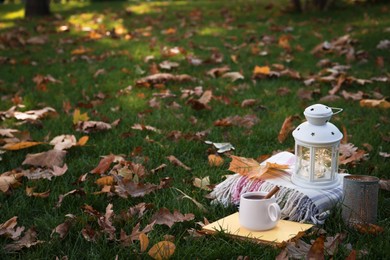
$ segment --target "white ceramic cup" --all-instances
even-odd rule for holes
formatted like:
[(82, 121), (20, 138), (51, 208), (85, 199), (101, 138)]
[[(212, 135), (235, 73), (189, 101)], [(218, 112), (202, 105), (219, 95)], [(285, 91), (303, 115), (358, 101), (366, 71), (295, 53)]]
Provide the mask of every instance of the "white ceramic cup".
[(276, 202), (276, 198), (272, 197), (268, 199), (262, 199), (268, 192), (248, 192), (241, 195), (240, 199), (239, 214), (239, 222), (241, 226), (249, 230), (256, 231), (261, 231), (268, 230), (274, 228), (277, 224), (281, 216), (280, 206)]

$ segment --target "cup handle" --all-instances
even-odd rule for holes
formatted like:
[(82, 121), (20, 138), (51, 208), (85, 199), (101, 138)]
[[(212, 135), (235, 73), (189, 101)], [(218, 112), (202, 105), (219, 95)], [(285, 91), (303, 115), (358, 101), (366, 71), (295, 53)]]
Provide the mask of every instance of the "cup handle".
[(281, 213), (279, 205), (276, 203), (271, 203), (268, 207), (268, 213), (271, 220), (271, 221), (275, 222), (279, 220), (281, 216)]

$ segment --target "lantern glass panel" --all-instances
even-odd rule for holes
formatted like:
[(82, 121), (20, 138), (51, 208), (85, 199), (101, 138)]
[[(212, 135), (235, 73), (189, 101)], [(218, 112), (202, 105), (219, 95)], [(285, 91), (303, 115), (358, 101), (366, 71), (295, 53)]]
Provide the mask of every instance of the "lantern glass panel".
[(300, 145), (297, 144), (297, 156), (298, 160), (297, 165), (297, 175), (305, 179), (309, 179), (310, 177), (310, 171), (311, 167), (310, 160), (310, 148)]
[(314, 148), (314, 181), (323, 181), (332, 179), (332, 147), (318, 147)]

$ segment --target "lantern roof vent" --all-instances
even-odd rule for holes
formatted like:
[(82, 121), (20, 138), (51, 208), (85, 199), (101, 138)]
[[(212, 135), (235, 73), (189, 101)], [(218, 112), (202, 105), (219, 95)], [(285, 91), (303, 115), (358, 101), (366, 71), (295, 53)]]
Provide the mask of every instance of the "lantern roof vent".
[(312, 145), (321, 145), (334, 143), (340, 141), (343, 137), (343, 135), (337, 127), (333, 124), (329, 122), (332, 115), (336, 114), (342, 111), (342, 109), (339, 109), (334, 113), (331, 107), (326, 106), (321, 104), (316, 104), (306, 108), (304, 112), (307, 121), (299, 125), (293, 132), (293, 137), (298, 141)]

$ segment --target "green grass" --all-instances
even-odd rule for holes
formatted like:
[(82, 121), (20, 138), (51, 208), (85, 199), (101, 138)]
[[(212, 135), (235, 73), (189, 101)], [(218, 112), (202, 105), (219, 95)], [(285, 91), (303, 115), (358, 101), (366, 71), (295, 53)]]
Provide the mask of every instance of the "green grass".
[[(121, 258), (146, 258), (148, 253), (141, 253), (138, 241), (127, 248), (102, 236), (94, 243), (85, 240), (80, 232), (87, 224), (98, 229), (96, 221), (83, 211), (82, 206), (86, 203), (104, 214), (107, 204), (112, 203), (116, 215), (141, 202), (153, 203), (153, 207), (140, 219), (114, 221), (118, 238), (121, 227), (128, 235), (135, 224), (141, 221), (143, 228), (152, 216), (161, 206), (196, 215), (193, 221), (175, 224), (172, 228), (157, 225), (149, 235), (152, 245), (164, 239), (164, 235), (173, 235), (176, 248), (174, 259), (235, 259), (239, 256), (249, 256), (255, 259), (272, 259), (279, 253), (279, 249), (231, 239), (224, 234), (194, 238), (189, 237), (187, 229), (200, 227), (196, 223), (205, 217), (211, 222), (237, 211), (234, 207), (225, 208), (212, 204), (204, 197), (208, 192), (192, 186), (192, 178), (209, 176), (213, 184), (220, 183), (227, 172), (229, 159), (219, 168), (208, 166), (207, 145), (200, 141), (180, 140), (174, 141), (167, 137), (169, 132), (176, 130), (191, 134), (208, 129), (212, 130), (206, 139), (216, 142), (231, 142), (236, 149), (234, 154), (254, 158), (277, 151), (294, 149), (294, 141), (291, 135), (282, 145), (277, 140), (278, 133), (285, 118), (290, 115), (301, 115), (305, 107), (318, 102), (333, 87), (327, 83), (318, 83), (309, 89), (318, 91), (311, 100), (301, 100), (297, 95), (298, 90), (305, 87), (303, 82), (285, 77), (252, 81), (251, 77), (254, 67), (277, 63), (298, 71), (305, 77), (320, 71), (316, 64), (322, 57), (346, 65), (345, 57), (329, 53), (317, 58), (309, 52), (317, 45), (326, 40), (330, 41), (345, 34), (348, 28), (352, 28), (351, 37), (357, 40), (354, 49), (367, 51), (367, 63), (351, 62), (348, 75), (365, 79), (389, 74), (389, 51), (375, 48), (380, 40), (389, 39), (390, 12), (384, 4), (357, 6), (340, 5), (332, 11), (297, 14), (280, 12), (284, 3), (274, 4), (273, 8), (267, 10), (265, 1), (181, 1), (153, 2), (129, 2), (52, 4), (52, 11), (62, 17), (23, 20), (22, 5), (5, 4), (0, 11), (0, 56), (14, 62), (0, 64), (0, 111), (6, 111), (13, 105), (9, 97), (20, 95), (26, 110), (50, 106), (58, 111), (58, 116), (43, 119), (37, 124), (16, 125), (16, 120), (8, 119), (0, 122), (2, 128), (14, 128), (29, 132), (33, 140), (40, 141), (63, 134), (72, 134), (79, 138), (85, 134), (75, 131), (71, 115), (63, 112), (63, 102), (70, 102), (72, 110), (79, 107), (82, 113), (87, 112), (91, 120), (112, 122), (121, 118), (120, 124), (107, 132), (88, 134), (90, 138), (86, 146), (70, 148), (65, 160), (69, 168), (65, 175), (48, 180), (29, 181), (23, 178), (22, 185), (8, 194), (0, 193), (0, 224), (14, 216), (18, 216), (18, 226), (35, 227), (42, 244), (10, 254), (0, 250), (0, 259), (50, 259), (67, 256), (71, 259), (113, 259), (117, 255)], [(128, 160), (141, 160), (148, 171), (164, 163), (168, 165), (163, 171), (147, 177), (146, 182), (158, 183), (160, 178), (172, 177), (172, 185), (202, 203), (209, 212), (204, 213), (189, 200), (179, 199), (180, 193), (172, 188), (162, 189), (144, 197), (123, 199), (117, 196), (93, 195), (99, 188), (94, 182), (98, 177), (89, 175), (88, 182), (75, 184), (77, 179), (97, 166), (101, 156), (111, 154), (125, 154)], [(353, 166), (342, 166), (351, 174), (367, 174), (389, 179), (389, 159), (380, 156), (378, 152), (389, 152), (389, 110), (361, 107), (358, 102), (342, 99), (327, 104), (345, 109), (333, 122), (341, 129), (345, 125), (351, 143), (363, 150), (366, 142), (373, 147), (368, 160)], [(347, 237), (343, 244), (351, 244), (354, 249), (369, 252), (363, 258), (386, 259), (390, 238), (390, 193), (381, 189), (379, 194), (378, 224), (386, 229), (381, 236), (363, 235), (345, 226), (336, 210), (323, 226), (329, 236), (346, 231)], [(147, 102), (161, 89), (137, 87), (135, 81), (148, 74), (151, 62), (159, 63), (164, 60), (176, 61), (181, 65), (171, 73), (192, 75), (198, 81), (186, 83), (169, 82), (163, 90), (170, 90), (176, 97), (161, 100), (161, 109), (151, 109)], [(183, 89), (192, 89), (197, 86), (212, 90), (214, 95), (229, 100), (228, 105), (217, 99), (210, 101), (211, 110), (195, 111), (180, 97)], [(202, 59), (210, 58), (214, 48), (224, 56), (223, 63), (191, 66), (182, 55), (169, 58), (163, 57), (160, 51), (165, 46), (171, 48), (176, 46), (184, 48), (186, 52)], [(23, 28), (22, 37), (39, 35), (36, 29), (38, 25), (43, 26), (50, 40), (44, 45), (9, 45), (4, 40), (7, 33)], [(0, 173), (21, 167), (26, 154), (47, 151), (51, 147), (43, 145), (23, 150), (5, 152), (0, 163)], [(82, 25), (94, 29), (105, 26), (104, 31), (109, 31), (116, 26), (123, 26), (131, 35), (131, 39), (103, 37), (99, 40), (85, 40), (88, 33), (81, 30)], [(250, 129), (234, 126), (226, 128), (213, 126), (216, 120), (230, 116), (255, 114), (261, 121)], [(364, 85), (352, 84), (341, 88), (349, 92), (363, 91), (369, 99), (375, 90), (387, 98), (390, 94), (389, 83), (374, 83)], [(234, 83), (222, 78), (213, 79), (206, 75), (207, 70), (228, 64), (232, 71), (241, 71), (245, 79)], [(66, 220), (65, 214), (73, 214), (77, 217), (67, 236), (62, 240), (50, 237), (52, 230)], [(289, 64), (280, 58), (284, 51), (276, 44), (281, 35), (291, 35), (290, 42), (294, 58)], [(32, 80), (38, 74), (51, 75), (63, 83), (47, 83), (47, 91), (39, 91)], [(252, 55), (251, 48), (259, 43), (263, 36), (275, 37), (275, 42), (268, 46), (257, 46), (262, 50), (268, 50), (269, 56)], [(51, 191), (50, 197), (44, 199), (27, 197), (24, 189), (28, 186), (36, 186), (37, 192)], [(55, 208), (58, 196), (76, 188), (84, 188), (86, 195), (66, 196), (60, 208)], [(174, 155), (193, 170), (188, 172), (169, 163), (165, 158)], [(163, 132), (157, 133), (134, 130), (130, 127), (137, 123), (154, 126)], [(102, 103), (91, 108), (84, 106), (100, 92), (106, 95)], [(83, 46), (92, 50), (86, 54), (90, 62), (79, 56), (72, 56), (70, 52)], [(241, 101), (254, 97), (258, 102), (255, 107), (240, 108)], [(275, 93), (279, 87), (287, 87), (292, 91), (287, 96), (280, 96)], [(341, 246), (335, 258), (344, 259), (349, 252)], [(134, 86), (128, 95), (117, 95), (118, 91), (129, 86)], [(70, 25), (70, 32), (56, 32), (59, 25)], [(165, 35), (160, 32), (174, 27), (177, 34)], [(173, 100), (182, 106), (180, 110), (168, 108)], [(384, 68), (376, 65), (376, 57), (384, 57)], [(0, 240), (1, 248), (12, 241), (2, 236)], [(230, 49), (226, 45), (238, 46), (243, 43), (248, 45), (237, 50)], [(130, 154), (138, 147), (143, 147), (137, 158)], [(146, 64), (143, 59), (152, 54), (156, 59)], [(105, 69), (105, 74), (94, 77), (95, 71)], [(194, 126), (189, 121), (192, 116), (199, 120)], [(237, 64), (231, 60), (230, 55), (238, 55)], [(292, 32), (282, 32), (287, 27), (293, 27)], [(304, 51), (296, 51), (298, 44)], [(137, 67), (146, 72), (142, 76)], [(315, 239), (315, 234), (305, 239)], [(65, 39), (73, 42), (62, 44)]]

